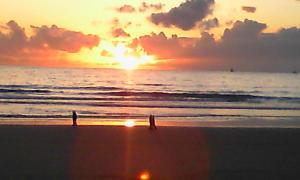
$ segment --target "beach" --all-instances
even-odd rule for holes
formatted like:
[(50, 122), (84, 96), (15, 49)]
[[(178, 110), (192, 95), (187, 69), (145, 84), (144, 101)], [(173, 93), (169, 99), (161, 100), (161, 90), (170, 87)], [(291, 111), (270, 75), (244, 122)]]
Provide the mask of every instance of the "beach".
[(158, 127), (158, 131), (149, 131), (147, 127), (141, 126), (130, 128), (119, 126), (39, 126), (1, 125), (0, 130), (0, 151), (1, 155), (0, 168), (0, 179), (144, 179), (242, 179), (299, 179), (300, 162), (299, 147), (300, 132), (298, 129), (286, 128), (212, 128), (190, 127)]

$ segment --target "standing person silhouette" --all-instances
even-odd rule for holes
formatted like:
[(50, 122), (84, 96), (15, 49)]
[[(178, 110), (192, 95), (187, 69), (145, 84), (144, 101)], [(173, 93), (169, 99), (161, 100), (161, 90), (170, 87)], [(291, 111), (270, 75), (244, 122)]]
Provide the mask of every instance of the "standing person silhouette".
[(150, 125), (149, 130), (156, 130), (157, 128), (155, 123), (155, 119), (154, 115), (150, 115), (149, 118), (149, 123)]
[(77, 126), (77, 119), (78, 117), (76, 111), (73, 111), (72, 113), (73, 125), (71, 126)]

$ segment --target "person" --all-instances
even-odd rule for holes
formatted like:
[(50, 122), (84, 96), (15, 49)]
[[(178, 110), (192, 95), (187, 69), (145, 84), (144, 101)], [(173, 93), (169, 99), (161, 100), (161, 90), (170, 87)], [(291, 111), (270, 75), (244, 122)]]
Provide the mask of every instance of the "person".
[(74, 111), (72, 112), (73, 126), (77, 126), (77, 119), (78, 117), (76, 111)]
[(155, 119), (154, 115), (150, 115), (149, 119), (149, 123), (150, 125), (149, 130), (156, 130), (157, 128), (155, 123)]

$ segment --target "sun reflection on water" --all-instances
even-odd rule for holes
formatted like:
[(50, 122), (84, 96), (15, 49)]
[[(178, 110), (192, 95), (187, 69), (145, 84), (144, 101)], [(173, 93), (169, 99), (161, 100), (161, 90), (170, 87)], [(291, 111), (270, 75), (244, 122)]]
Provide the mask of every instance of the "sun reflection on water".
[(126, 127), (134, 127), (135, 125), (135, 121), (131, 120), (126, 120), (124, 124)]

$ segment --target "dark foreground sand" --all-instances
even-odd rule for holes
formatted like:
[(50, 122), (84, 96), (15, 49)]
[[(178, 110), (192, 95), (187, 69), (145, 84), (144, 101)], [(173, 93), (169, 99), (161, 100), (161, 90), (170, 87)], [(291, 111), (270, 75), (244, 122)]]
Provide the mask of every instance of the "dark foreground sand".
[(0, 126), (0, 179), (130, 179), (137, 179), (142, 172), (146, 171), (151, 175), (151, 179), (224, 179), (228, 180), (261, 179), (269, 180), (282, 179), (300, 179), (300, 129), (251, 129), (205, 128), (161, 127), (155, 132), (151, 132), (145, 127), (126, 128), (122, 127), (96, 126), (84, 126), (75, 128), (64, 126)]

